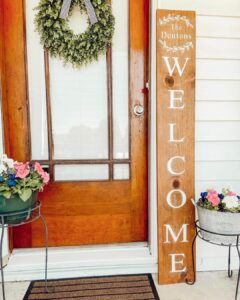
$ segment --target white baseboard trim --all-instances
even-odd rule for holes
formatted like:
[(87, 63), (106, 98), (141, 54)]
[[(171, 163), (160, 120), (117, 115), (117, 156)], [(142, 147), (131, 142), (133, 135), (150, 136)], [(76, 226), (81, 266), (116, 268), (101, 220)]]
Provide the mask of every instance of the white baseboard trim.
[[(49, 248), (48, 279), (94, 276), (126, 274), (153, 273), (157, 273), (157, 258), (150, 253), (148, 245), (145, 243), (133, 243), (133, 244), (102, 246)], [(19, 281), (43, 279), (44, 277), (44, 261), (45, 257), (43, 248), (41, 249), (34, 249), (14, 250), (10, 257), (8, 265), (4, 270), (5, 280), (8, 281)]]
[[(196, 265), (197, 267), (197, 271), (218, 271), (227, 270), (228, 266), (228, 256), (226, 255), (227, 256), (209, 257), (197, 257), (197, 261)], [(231, 259), (231, 268), (232, 270), (236, 269), (235, 270), (239, 268), (239, 260), (238, 256), (232, 256)]]
[[(196, 244), (197, 246), (196, 252), (197, 262), (196, 260), (197, 271), (216, 271), (227, 270), (228, 264), (228, 247), (223, 247), (210, 244), (198, 239)], [(231, 265), (232, 269), (238, 269), (239, 265), (239, 261), (238, 256), (236, 249), (237, 248), (233, 246), (231, 250)]]

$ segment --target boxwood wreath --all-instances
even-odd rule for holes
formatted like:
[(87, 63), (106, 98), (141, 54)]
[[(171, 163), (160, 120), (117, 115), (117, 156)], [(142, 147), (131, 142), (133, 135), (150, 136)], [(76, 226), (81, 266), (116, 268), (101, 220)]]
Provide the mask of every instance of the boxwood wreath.
[(68, 21), (75, 6), (79, 4), (80, 11), (86, 13), (86, 9), (84, 0), (72, 0), (68, 16), (65, 21), (59, 17), (62, 5), (62, 0), (41, 0), (36, 8), (38, 12), (35, 17), (36, 28), (40, 35), (40, 39), (43, 46), (49, 52), (51, 56), (61, 58), (66, 63), (70, 63), (74, 66), (80, 66), (91, 62), (98, 59), (99, 55), (104, 53), (106, 51), (106, 47), (111, 44), (112, 37), (113, 37), (115, 21), (113, 14), (112, 16), (111, 7), (107, 0), (91, 0), (92, 4), (95, 10), (98, 22), (92, 25), (91, 25), (88, 18), (88, 27), (84, 33), (76, 34), (69, 28)]

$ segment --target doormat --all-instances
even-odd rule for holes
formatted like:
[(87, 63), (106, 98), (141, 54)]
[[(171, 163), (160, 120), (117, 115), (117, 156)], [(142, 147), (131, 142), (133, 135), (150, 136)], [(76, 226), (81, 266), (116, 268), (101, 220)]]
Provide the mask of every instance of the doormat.
[(95, 277), (66, 279), (48, 280), (48, 286), (49, 292), (45, 292), (45, 283), (43, 280), (39, 281), (32, 281), (23, 299), (24, 300), (36, 299), (40, 300), (49, 299), (54, 300), (52, 299), (65, 300), (63, 299), (74, 300), (78, 299), (85, 300), (160, 300), (158, 295), (151, 274), (144, 274), (142, 275), (134, 275), (112, 276)]

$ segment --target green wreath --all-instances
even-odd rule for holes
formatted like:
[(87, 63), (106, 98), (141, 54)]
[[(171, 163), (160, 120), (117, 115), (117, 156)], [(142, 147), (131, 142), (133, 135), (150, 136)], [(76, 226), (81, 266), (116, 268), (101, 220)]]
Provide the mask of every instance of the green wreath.
[(115, 20), (111, 11), (111, 7), (108, 3), (108, 0), (91, 0), (98, 22), (92, 25), (88, 19), (88, 28), (84, 33), (76, 34), (71, 30), (68, 24), (68, 19), (72, 12), (73, 8), (79, 4), (81, 12), (86, 12), (86, 9), (84, 0), (72, 0), (68, 16), (66, 20), (60, 18), (59, 16), (62, 5), (62, 0), (55, 0), (51, 2), (50, 0), (41, 0), (39, 4), (36, 8), (38, 12), (35, 19), (36, 28), (40, 35), (41, 42), (45, 49), (49, 51), (50, 55), (54, 57), (59, 57), (63, 59), (65, 63), (71, 63), (75, 66), (80, 66), (91, 62), (98, 59), (99, 55), (104, 53), (106, 51), (106, 47), (110, 44), (113, 36)]

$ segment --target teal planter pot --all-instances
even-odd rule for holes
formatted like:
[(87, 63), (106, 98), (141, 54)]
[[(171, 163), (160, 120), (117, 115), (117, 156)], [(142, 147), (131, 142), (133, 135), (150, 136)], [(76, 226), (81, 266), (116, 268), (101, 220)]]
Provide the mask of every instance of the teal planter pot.
[(7, 224), (14, 224), (22, 222), (27, 219), (31, 216), (30, 212), (31, 208), (35, 207), (37, 200), (38, 196), (38, 192), (34, 192), (30, 198), (26, 201), (24, 202), (18, 195), (14, 195), (9, 199), (6, 198), (2, 196), (0, 196), (0, 214), (12, 214), (16, 213), (16, 215), (4, 216), (4, 223)]

